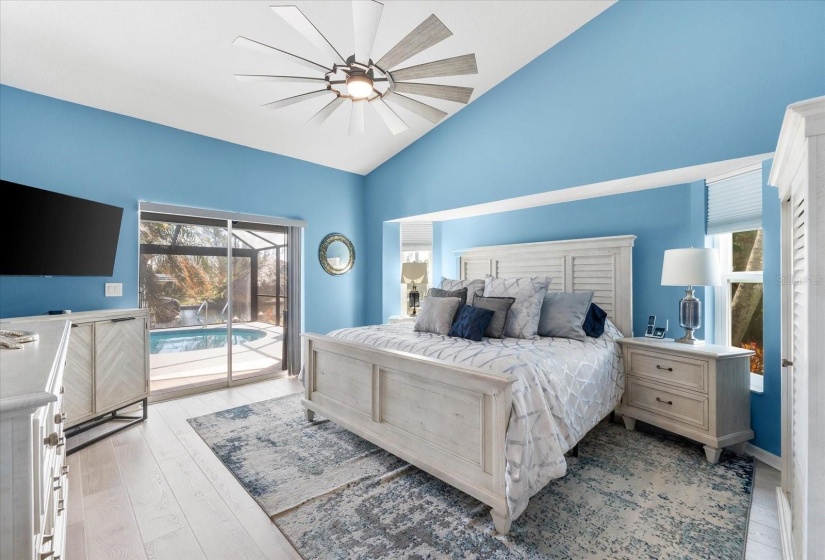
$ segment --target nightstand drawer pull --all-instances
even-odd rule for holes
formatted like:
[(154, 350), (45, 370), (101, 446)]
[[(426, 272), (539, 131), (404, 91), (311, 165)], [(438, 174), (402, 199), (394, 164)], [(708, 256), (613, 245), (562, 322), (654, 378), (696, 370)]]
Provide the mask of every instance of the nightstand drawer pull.
[(658, 397), (656, 397), (656, 401), (662, 403), (670, 405), (674, 405), (672, 401), (665, 401), (661, 399)]
[(671, 372), (673, 371), (673, 368), (671, 367), (663, 367), (657, 364), (656, 367), (659, 370), (663, 370)]

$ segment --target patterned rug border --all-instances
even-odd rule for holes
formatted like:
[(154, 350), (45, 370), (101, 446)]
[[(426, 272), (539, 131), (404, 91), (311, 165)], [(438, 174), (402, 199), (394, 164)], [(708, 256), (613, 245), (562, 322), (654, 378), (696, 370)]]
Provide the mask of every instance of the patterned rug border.
[[(358, 484), (371, 477), (367, 475), (346, 483), (320, 495), (312, 497), (282, 511), (270, 516), (261, 501), (250, 492), (236, 473), (212, 448), (194, 424), (197, 420), (264, 403), (280, 401), (300, 396), (302, 392), (297, 392), (197, 416), (186, 419), (187, 423), (232, 476), (278, 529), (281, 534), (292, 546), (299, 557), (306, 560), (297, 543), (278, 525), (278, 518), (286, 516), (301, 507), (347, 488)], [(747, 512), (744, 525), (743, 546), (741, 560), (745, 560), (747, 553), (750, 515), (753, 505), (753, 495), (756, 473), (755, 458), (748, 456), (753, 463), (753, 470), (748, 489)], [(651, 437), (660, 441), (672, 441), (677, 443), (695, 446), (696, 442), (686, 437), (661, 431), (655, 427), (651, 430), (638, 430), (639, 423), (637, 423), (637, 431), (646, 437)], [(389, 480), (403, 475), (409, 470), (419, 470), (414, 465), (408, 464), (379, 478)], [(508, 539), (494, 533), (493, 538)], [(320, 422), (333, 422), (328, 419), (322, 418)], [(315, 423), (319, 422), (317, 415)]]

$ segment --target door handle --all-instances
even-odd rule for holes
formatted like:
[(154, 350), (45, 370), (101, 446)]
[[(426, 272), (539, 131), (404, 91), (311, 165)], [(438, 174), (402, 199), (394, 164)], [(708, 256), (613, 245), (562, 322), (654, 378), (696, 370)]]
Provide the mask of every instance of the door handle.
[(794, 365), (793, 362), (785, 358), (783, 358), (781, 362), (781, 367), (786, 368), (786, 367), (790, 367)]
[(123, 318), (119, 318), (111, 319), (111, 322), (120, 322), (134, 320), (137, 318), (135, 317), (121, 317)]

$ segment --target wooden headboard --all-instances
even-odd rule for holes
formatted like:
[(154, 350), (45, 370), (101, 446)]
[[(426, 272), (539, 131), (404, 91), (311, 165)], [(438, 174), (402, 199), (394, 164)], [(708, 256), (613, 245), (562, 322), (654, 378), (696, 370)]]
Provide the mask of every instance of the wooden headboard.
[(550, 291), (567, 292), (594, 291), (593, 302), (603, 309), (625, 337), (633, 336), (632, 327), (632, 249), (636, 235), (619, 236), (480, 247), (455, 252), (459, 260), (459, 275), (461, 279), (483, 278), (488, 275), (504, 278), (532, 276), (551, 276)]

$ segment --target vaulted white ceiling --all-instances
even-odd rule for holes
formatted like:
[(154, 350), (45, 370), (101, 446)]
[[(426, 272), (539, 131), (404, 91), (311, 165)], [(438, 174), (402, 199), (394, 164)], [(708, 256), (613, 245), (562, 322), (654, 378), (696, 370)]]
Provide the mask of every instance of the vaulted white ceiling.
[[(354, 51), (351, 2), (344, 1), (151, 1), (99, 2), (4, 0), (0, 3), (0, 82), (13, 87), (344, 170), (366, 174), (437, 126), (401, 108), (396, 111), (411, 129), (393, 136), (373, 110), (368, 110), (364, 135), (348, 136), (349, 106), (339, 108), (319, 129), (302, 125), (330, 100), (317, 98), (275, 111), (260, 107), (265, 103), (317, 89), (314, 85), (289, 83), (266, 84), (237, 82), (233, 73), (311, 75), (302, 67), (232, 45), (240, 34), (309, 59), (320, 60), (318, 50), (268, 8), (276, 4), (295, 4), (345, 57)], [(475, 52), (479, 74), (416, 81), (475, 87), (471, 102), (609, 7), (613, 1), (563, 2), (519, 1), (389, 1), (385, 4), (373, 51), (376, 60), (433, 12), (453, 32), (453, 36), (403, 63), (403, 67)], [(454, 115), (464, 105), (420, 96), (416, 98)]]

